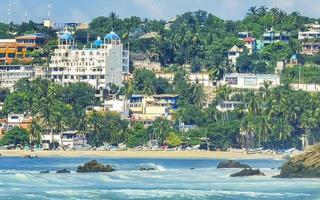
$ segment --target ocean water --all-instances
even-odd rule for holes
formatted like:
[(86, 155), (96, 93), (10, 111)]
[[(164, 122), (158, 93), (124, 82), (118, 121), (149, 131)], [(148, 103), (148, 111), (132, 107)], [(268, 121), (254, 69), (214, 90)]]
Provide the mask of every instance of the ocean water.
[[(244, 160), (240, 162), (249, 164), (255, 168), (260, 168), (267, 176), (245, 177), (230, 178), (230, 174), (239, 171), (239, 169), (215, 169), (220, 160), (210, 159), (153, 159), (95, 158), (100, 162), (113, 165), (118, 171), (110, 173), (77, 174), (75, 171), (77, 166), (93, 159), (94, 158), (42, 158), (32, 159), (0, 157), (0, 200), (48, 200), (61, 200), (82, 200), (86, 199), (103, 200), (133, 199), (174, 200), (239, 200), (248, 199), (271, 200), (281, 199), (286, 200), (313, 200), (320, 199), (320, 179), (283, 179), (271, 178), (280, 172), (276, 169), (284, 162), (280, 160)], [(72, 170), (72, 174), (54, 174), (55, 171), (64, 168)], [(149, 167), (156, 167), (156, 171), (139, 171), (140, 166)], [(43, 170), (50, 170), (50, 174), (39, 174)]]

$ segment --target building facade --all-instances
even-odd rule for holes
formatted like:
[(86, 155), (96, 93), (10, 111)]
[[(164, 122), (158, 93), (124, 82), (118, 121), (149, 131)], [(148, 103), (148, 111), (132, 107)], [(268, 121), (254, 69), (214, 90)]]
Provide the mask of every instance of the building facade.
[(224, 79), (219, 82), (219, 85), (227, 85), (231, 87), (231, 88), (242, 89), (252, 89), (256, 90), (264, 86), (264, 82), (268, 82), (271, 86), (275, 87), (280, 85), (280, 76), (275, 74), (246, 74), (232, 73), (230, 74), (225, 74), (223, 78)]
[(33, 78), (34, 76), (34, 69), (32, 66), (22, 65), (0, 65), (0, 87), (3, 88), (7, 88), (12, 91), (14, 86), (20, 78)]
[(169, 120), (173, 120), (172, 116), (173, 112), (178, 108), (177, 102), (179, 97), (178, 95), (170, 94), (162, 94), (160, 95), (154, 95), (150, 96), (140, 95), (132, 95), (132, 96), (129, 101), (129, 108), (131, 113), (131, 119), (135, 121), (141, 121), (145, 123), (146, 124), (152, 123), (155, 119), (160, 118), (165, 118)]
[[(216, 86), (216, 82), (211, 79), (209, 73), (189, 73), (191, 74), (187, 74), (187, 81), (190, 83), (197, 83), (204, 87), (212, 87)], [(156, 73), (156, 77), (158, 78), (160, 77), (166, 79), (169, 83), (173, 83), (174, 79), (174, 73)]]
[(245, 42), (245, 46), (248, 50), (248, 53), (251, 54), (255, 52), (256, 50), (256, 40), (252, 35), (250, 32), (239, 32), (238, 35), (238, 39), (243, 41)]
[(289, 37), (286, 33), (282, 32), (273, 31), (272, 29), (270, 30), (266, 30), (268, 31), (264, 32), (262, 40), (264, 46), (277, 42), (282, 41), (280, 42), (289, 43)]
[(90, 48), (78, 49), (70, 32), (66, 32), (59, 36), (58, 48), (54, 50), (54, 54), (51, 59), (47, 73), (47, 78), (54, 80), (56, 83), (63, 84), (78, 82), (86, 82), (98, 91), (106, 90), (112, 83), (118, 86), (122, 85), (122, 75), (129, 73), (129, 50), (124, 49), (119, 36), (113, 32), (111, 32), (102, 39), (98, 37), (96, 41), (92, 43)]
[(301, 42), (302, 44), (302, 48), (301, 53), (307, 55), (312, 55), (316, 54), (320, 52), (320, 25), (316, 23), (317, 24), (307, 24), (306, 26), (308, 30), (308, 31), (303, 32), (299, 32), (299, 34), (298, 38)]
[(5, 64), (9, 63), (10, 64), (13, 60), (18, 59), (22, 60), (25, 62), (31, 62), (32, 60), (30, 53), (34, 51), (34, 50), (41, 49), (45, 42), (45, 36), (42, 34), (39, 33), (35, 34), (31, 34), (22, 36), (18, 36), (14, 39), (4, 39), (0, 40), (0, 63)]
[(238, 47), (239, 46), (234, 45), (228, 52), (228, 59), (231, 65), (234, 66), (236, 65), (237, 61), (237, 59), (243, 51), (244, 50)]

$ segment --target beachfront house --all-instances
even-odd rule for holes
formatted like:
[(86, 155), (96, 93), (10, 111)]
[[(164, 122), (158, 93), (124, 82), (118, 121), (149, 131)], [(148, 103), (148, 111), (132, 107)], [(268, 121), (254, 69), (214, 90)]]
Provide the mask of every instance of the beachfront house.
[(61, 133), (57, 132), (54, 132), (52, 136), (49, 131), (45, 132), (42, 136), (42, 148), (45, 150), (51, 149), (50, 146), (51, 143), (58, 143), (60, 148), (66, 149), (67, 148), (75, 148), (76, 146), (80, 146), (86, 144), (86, 140), (85, 136), (81, 134), (77, 131), (73, 130), (68, 130)]
[(140, 121), (146, 124), (150, 124), (155, 120), (158, 118), (165, 118), (169, 120), (173, 120), (173, 114), (178, 108), (177, 102), (179, 97), (179, 95), (173, 94), (166, 94), (146, 96), (147, 95), (134, 94), (129, 100), (129, 108), (131, 113), (131, 120), (136, 121)]

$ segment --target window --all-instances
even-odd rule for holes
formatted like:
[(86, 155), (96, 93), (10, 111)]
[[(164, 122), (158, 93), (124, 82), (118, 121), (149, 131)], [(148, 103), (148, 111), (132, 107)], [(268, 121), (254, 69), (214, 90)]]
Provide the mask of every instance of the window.
[(253, 78), (245, 78), (244, 80), (244, 84), (247, 85), (257, 85), (257, 78), (255, 78), (251, 77)]

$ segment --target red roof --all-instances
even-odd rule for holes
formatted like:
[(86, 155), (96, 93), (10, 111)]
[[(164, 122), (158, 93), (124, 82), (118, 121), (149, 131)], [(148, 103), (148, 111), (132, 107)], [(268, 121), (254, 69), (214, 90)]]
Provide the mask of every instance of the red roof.
[(245, 40), (243, 41), (248, 42), (253, 42), (255, 39), (251, 37), (248, 37), (243, 39)]

